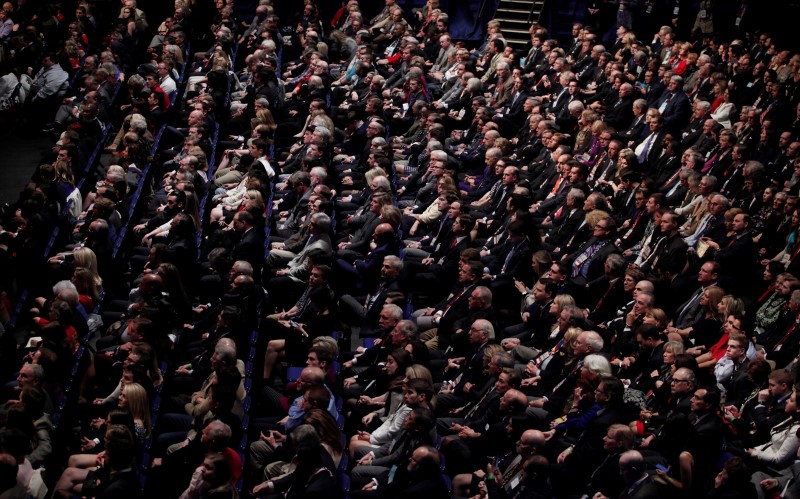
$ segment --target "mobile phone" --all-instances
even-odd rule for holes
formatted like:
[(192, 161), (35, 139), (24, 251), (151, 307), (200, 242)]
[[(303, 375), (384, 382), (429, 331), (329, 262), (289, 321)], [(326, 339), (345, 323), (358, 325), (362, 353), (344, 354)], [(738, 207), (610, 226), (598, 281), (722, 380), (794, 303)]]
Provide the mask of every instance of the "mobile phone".
[(655, 466), (657, 469), (663, 471), (664, 473), (668, 473), (670, 469), (660, 464), (659, 464)]

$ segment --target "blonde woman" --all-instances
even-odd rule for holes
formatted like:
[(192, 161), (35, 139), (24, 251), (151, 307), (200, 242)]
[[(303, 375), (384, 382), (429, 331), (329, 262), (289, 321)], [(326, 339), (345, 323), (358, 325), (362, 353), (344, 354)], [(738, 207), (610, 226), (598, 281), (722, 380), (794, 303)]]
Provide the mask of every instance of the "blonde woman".
[(150, 434), (151, 426), (149, 398), (146, 391), (143, 386), (137, 383), (128, 383), (123, 386), (118, 403), (118, 408), (130, 411), (134, 419), (135, 435), (140, 444)]
[(79, 299), (81, 303), (87, 311), (91, 311), (99, 301), (100, 297), (100, 286), (102, 282), (101, 278), (90, 270), (83, 267), (76, 267), (73, 273), (71, 280), (79, 294)]

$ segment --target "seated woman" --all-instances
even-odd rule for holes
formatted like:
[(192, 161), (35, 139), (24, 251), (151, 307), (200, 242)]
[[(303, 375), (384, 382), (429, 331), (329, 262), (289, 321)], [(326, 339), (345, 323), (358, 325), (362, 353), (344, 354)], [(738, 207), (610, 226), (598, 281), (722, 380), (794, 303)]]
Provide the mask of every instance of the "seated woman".
[(229, 189), (220, 188), (216, 190), (213, 199), (216, 205), (211, 212), (211, 222), (218, 222), (225, 217), (235, 213), (241, 209), (247, 198), (247, 196), (253, 189), (262, 192), (262, 203), (268, 190), (268, 179), (264, 176), (259, 174), (258, 162), (255, 162), (241, 182), (234, 187)]
[(68, 497), (73, 494), (81, 494), (84, 482), (89, 472), (95, 469), (105, 457), (105, 441), (104, 436), (107, 428), (117, 425), (126, 427), (133, 434), (135, 433), (134, 418), (130, 411), (126, 409), (115, 409), (110, 411), (102, 426), (97, 428), (97, 436), (90, 440), (87, 436), (82, 437), (81, 451), (94, 451), (94, 454), (76, 454), (70, 457), (67, 470), (65, 469), (54, 488), (53, 497)]
[(717, 286), (709, 286), (704, 291), (699, 303), (705, 311), (698, 321), (691, 325), (684, 328), (668, 327), (666, 331), (670, 340), (679, 341), (683, 341), (684, 344), (691, 343), (695, 345), (702, 345), (707, 348), (713, 345), (718, 341), (722, 334), (721, 328), (722, 324), (718, 306), (724, 295), (724, 290)]
[[(717, 306), (720, 317), (724, 319), (722, 326), (722, 335), (716, 344), (705, 349), (703, 346), (692, 347), (687, 349), (687, 353), (692, 354), (697, 356), (698, 364), (702, 370), (709, 367), (713, 368), (717, 362), (724, 357), (727, 346), (727, 342), (729, 335), (733, 332), (740, 332), (744, 330), (744, 321), (745, 305), (743, 299), (730, 295), (724, 295)], [(749, 357), (754, 359), (755, 349), (753, 348), (753, 352), (748, 351)]]
[(409, 459), (413, 451), (423, 445), (433, 445), (431, 435), (435, 425), (435, 416), (429, 408), (423, 407), (416, 407), (408, 414), (403, 422), (402, 429), (399, 435), (391, 442), (383, 445), (380, 452), (370, 453), (359, 459), (352, 471), (352, 487), (360, 489), (373, 478), (378, 476), (396, 466), (403, 466)]
[[(382, 419), (394, 413), (402, 403), (402, 386), (405, 381), (407, 369), (412, 366), (411, 356), (406, 350), (396, 349), (388, 355), (384, 366), (371, 367), (353, 377), (344, 380), (344, 412), (346, 416), (348, 433), (353, 433), (356, 429), (367, 430), (374, 429), (379, 423), (378, 419)], [(379, 418), (371, 417), (367, 424), (364, 419), (370, 414), (377, 414)]]
[(228, 460), (223, 453), (213, 453), (206, 456), (200, 469), (200, 473), (195, 472), (189, 486), (180, 497), (182, 499), (212, 499), (229, 498), (233, 499), (238, 497), (232, 478), (231, 468)]
[(71, 281), (75, 286), (79, 294), (79, 299), (81, 304), (87, 312), (92, 311), (99, 302), (101, 296), (102, 280), (97, 274), (90, 269), (83, 267), (75, 267)]
[(767, 467), (781, 469), (791, 466), (796, 457), (800, 443), (797, 434), (800, 429), (800, 416), (797, 409), (797, 389), (795, 388), (786, 404), (784, 410), (790, 417), (786, 420), (776, 425), (770, 432), (771, 437), (769, 442), (755, 447), (746, 449), (747, 454), (761, 467)]

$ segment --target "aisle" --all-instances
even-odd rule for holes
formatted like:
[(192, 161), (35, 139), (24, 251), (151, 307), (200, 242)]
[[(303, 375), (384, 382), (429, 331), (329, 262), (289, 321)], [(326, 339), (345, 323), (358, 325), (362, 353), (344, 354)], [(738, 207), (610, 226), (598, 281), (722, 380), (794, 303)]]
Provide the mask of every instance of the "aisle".
[(20, 134), (15, 131), (7, 130), (0, 134), (0, 172), (2, 172), (2, 181), (0, 181), (0, 204), (11, 203), (17, 200), (20, 193), (32, 175), (43, 153), (48, 146), (52, 146), (53, 142), (48, 136), (41, 134), (34, 137)]

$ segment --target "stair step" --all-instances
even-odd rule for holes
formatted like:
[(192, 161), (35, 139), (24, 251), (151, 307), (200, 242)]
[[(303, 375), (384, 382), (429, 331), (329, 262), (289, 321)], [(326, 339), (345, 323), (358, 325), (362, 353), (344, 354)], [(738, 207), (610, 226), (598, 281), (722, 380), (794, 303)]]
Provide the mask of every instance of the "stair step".
[[(509, 37), (505, 35), (512, 34), (517, 34), (517, 33), (526, 35), (524, 36), (526, 37), (519, 37), (520, 39), (524, 39), (528, 42), (530, 37), (528, 30), (512, 29), (503, 28), (502, 31), (505, 37), (505, 38), (509, 38)], [(510, 38), (514, 38), (516, 37), (511, 36)]]
[(502, 17), (495, 17), (501, 21), (501, 26), (503, 27), (503, 31), (506, 31), (506, 27), (510, 25), (525, 25), (526, 29), (530, 27), (530, 21), (527, 21), (527, 15), (525, 19), (504, 18)]
[(496, 14), (505, 13), (511, 13), (526, 14), (526, 15), (530, 13), (530, 9), (526, 9), (506, 8), (498, 8), (496, 12), (498, 13)]
[[(512, 4), (524, 5), (528, 9), (530, 9), (531, 2), (528, 0), (502, 0), (500, 3), (500, 7), (504, 7), (509, 6)], [(533, 5), (541, 6), (545, 3), (541, 0), (533, 1)]]

